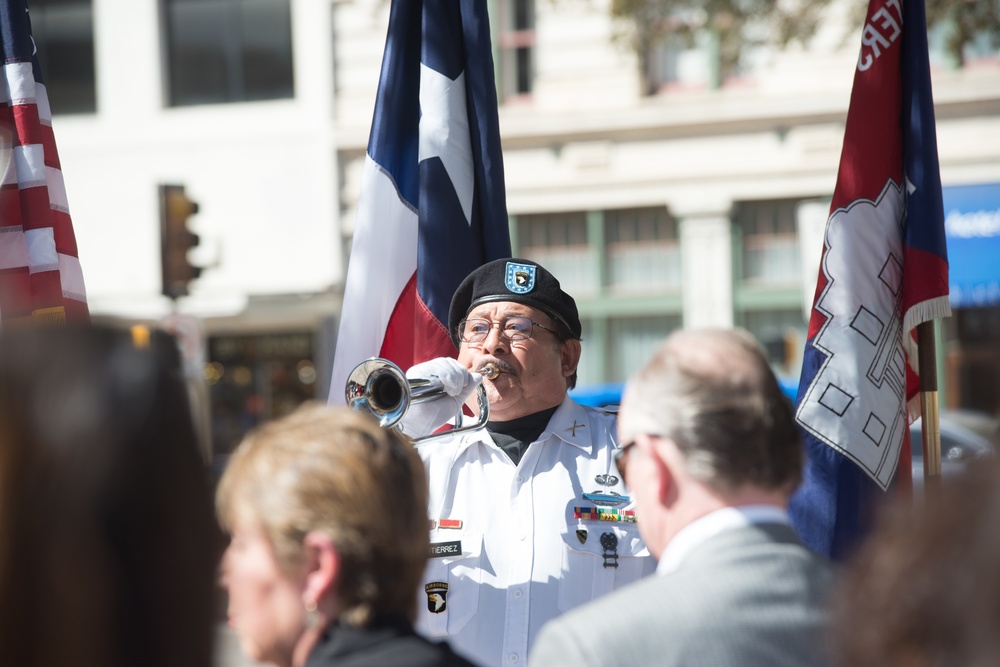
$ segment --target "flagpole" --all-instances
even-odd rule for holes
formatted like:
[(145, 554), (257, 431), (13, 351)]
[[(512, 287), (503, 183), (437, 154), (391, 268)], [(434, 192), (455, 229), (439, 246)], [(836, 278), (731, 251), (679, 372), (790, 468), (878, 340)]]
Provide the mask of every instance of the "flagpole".
[(941, 472), (940, 424), (939, 413), (937, 371), (936, 364), (936, 340), (933, 319), (917, 325), (918, 358), (920, 385), (920, 397), (922, 420), (922, 440), (924, 471), (924, 488), (928, 494), (934, 494), (939, 487)]

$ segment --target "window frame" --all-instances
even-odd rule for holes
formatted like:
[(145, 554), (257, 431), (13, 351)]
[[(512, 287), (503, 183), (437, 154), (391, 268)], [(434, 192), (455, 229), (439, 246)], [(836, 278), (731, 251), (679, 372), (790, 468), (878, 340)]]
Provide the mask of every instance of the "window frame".
[[(246, 38), (245, 24), (255, 7), (246, 5), (242, 0), (160, 0), (161, 34), (161, 54), (164, 107), (181, 108), (206, 105), (262, 102), (294, 99), (296, 95), (293, 8), (293, 0), (264, 0), (285, 7), (277, 7), (278, 12), (287, 9), (287, 41), (281, 45), (281, 56), (272, 60), (281, 70), (275, 78), (279, 83), (263, 84), (258, 80), (254, 86), (252, 67), (248, 67), (248, 48), (255, 44)], [(180, 30), (173, 16), (178, 7), (186, 5), (222, 12), (225, 29), (218, 32), (222, 40), (214, 54), (221, 54), (223, 86), (214, 88), (210, 85), (200, 90), (180, 90), (178, 84), (186, 74), (177, 70), (191, 64), (180, 61), (182, 57), (187, 58), (183, 45), (177, 44), (174, 38), (175, 30)], [(221, 94), (206, 94), (206, 90), (222, 90)]]
[[(93, 0), (78, 0), (49, 3), (45, 0), (33, 0), (29, 13), (33, 41), (52, 113), (57, 115), (96, 114), (99, 108), (99, 102), (97, 93), (98, 73), (97, 68), (95, 14)], [(86, 44), (82, 51), (88, 51), (89, 58), (82, 58), (78, 52), (65, 59), (52, 58), (53, 52), (51, 48), (54, 41), (48, 38), (48, 24), (52, 19), (50, 12), (56, 15), (57, 22), (60, 14), (66, 11), (83, 10), (89, 17), (89, 30), (84, 38)], [(64, 62), (72, 68), (89, 61), (90, 66), (87, 72), (89, 80), (89, 90), (87, 94), (80, 97), (81, 102), (74, 106), (69, 102), (73, 96), (68, 96), (63, 100), (60, 91), (80, 88), (81, 72), (78, 68), (64, 76), (53, 76), (52, 61), (57, 63), (56, 73), (60, 71), (59, 65)], [(61, 88), (66, 84), (70, 84), (73, 88)]]

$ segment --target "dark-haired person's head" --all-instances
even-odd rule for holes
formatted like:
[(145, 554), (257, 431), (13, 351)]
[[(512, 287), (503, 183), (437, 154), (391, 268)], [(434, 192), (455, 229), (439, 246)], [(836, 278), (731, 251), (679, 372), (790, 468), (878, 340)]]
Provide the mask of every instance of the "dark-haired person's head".
[(71, 664), (78, 666), (210, 666), (216, 602), (213, 584), (220, 540), (212, 512), (211, 493), (191, 422), (188, 398), (174, 364), (157, 349), (137, 347), (130, 333), (93, 326), (5, 330), (0, 337), (0, 664), (25, 666)]
[(349, 409), (309, 403), (285, 418), (261, 426), (246, 437), (230, 460), (217, 490), (217, 512), (232, 539), (223, 559), (223, 584), (229, 595), (229, 617), (245, 653), (255, 660), (284, 665), (303, 663), (324, 632), (335, 622), (363, 629), (378, 619), (413, 619), (418, 583), (427, 559), (429, 540), (426, 515), (427, 485), (423, 464), (409, 441), (394, 430), (382, 429), (372, 417)]

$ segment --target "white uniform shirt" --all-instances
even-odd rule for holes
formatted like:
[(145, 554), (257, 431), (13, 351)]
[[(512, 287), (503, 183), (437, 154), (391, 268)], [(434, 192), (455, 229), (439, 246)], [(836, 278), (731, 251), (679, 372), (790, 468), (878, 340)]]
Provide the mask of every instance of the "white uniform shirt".
[[(632, 510), (634, 501), (602, 506), (606, 499), (588, 500), (582, 494), (597, 492), (627, 496), (613, 459), (616, 416), (580, 405), (568, 398), (557, 409), (543, 433), (527, 449), (516, 466), (485, 430), (432, 441), (417, 446), (429, 474), (432, 554), (422, 581), (417, 629), (428, 638), (446, 638), (456, 651), (482, 665), (512, 665), (524, 662), (542, 624), (556, 616), (655, 571), (655, 562), (641, 540), (635, 522), (606, 520)], [(602, 537), (617, 544), (613, 551), (602, 547)]]

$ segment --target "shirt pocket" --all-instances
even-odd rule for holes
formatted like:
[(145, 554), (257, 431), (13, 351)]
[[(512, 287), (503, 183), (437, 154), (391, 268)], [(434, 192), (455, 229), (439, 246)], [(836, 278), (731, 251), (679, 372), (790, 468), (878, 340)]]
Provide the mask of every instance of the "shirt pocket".
[(481, 570), (483, 535), (470, 536), (464, 535), (452, 538), (451, 542), (458, 541), (461, 545), (461, 553), (450, 556), (429, 558), (425, 571), (418, 617), (418, 627), (426, 636), (441, 637), (457, 634), (478, 613)]
[[(641, 539), (635, 524), (623, 524), (608, 522), (588, 522), (570, 528), (562, 535), (564, 544), (558, 603), (559, 609), (564, 612), (611, 592), (617, 588), (637, 580), (654, 569), (653, 559)], [(617, 542), (617, 559), (613, 558), (610, 550), (606, 552), (602, 544), (602, 536), (611, 533)], [(579, 536), (580, 530), (586, 530), (586, 538), (582, 543)]]

